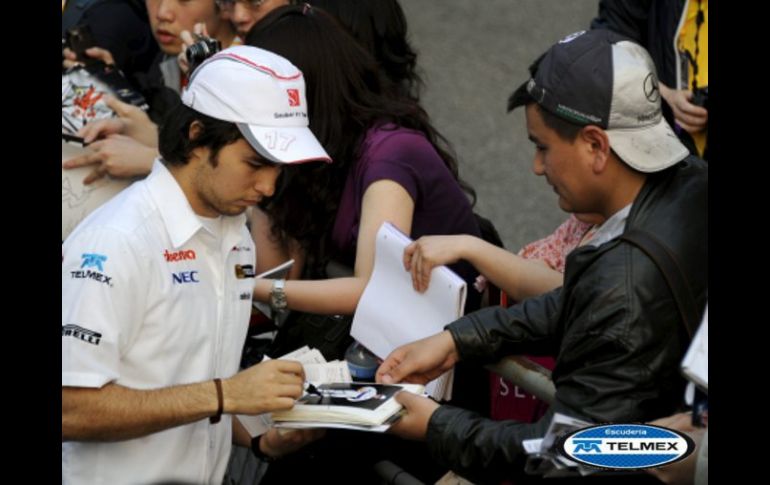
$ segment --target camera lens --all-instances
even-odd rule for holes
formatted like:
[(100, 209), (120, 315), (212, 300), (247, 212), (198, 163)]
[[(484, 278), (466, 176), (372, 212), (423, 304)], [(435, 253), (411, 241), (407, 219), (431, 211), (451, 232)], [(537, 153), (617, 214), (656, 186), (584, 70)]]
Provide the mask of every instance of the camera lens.
[(186, 55), (190, 68), (191, 72), (210, 56), (221, 50), (220, 43), (216, 39), (206, 38), (201, 38), (200, 40), (189, 47), (186, 51)]

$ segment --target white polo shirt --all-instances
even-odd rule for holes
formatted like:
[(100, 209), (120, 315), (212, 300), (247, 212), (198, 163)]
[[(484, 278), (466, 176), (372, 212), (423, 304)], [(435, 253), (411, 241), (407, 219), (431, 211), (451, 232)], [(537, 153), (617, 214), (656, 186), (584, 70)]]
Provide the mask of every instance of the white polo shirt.
[[(138, 181), (87, 217), (63, 243), (62, 284), (62, 386), (100, 387), (110, 382), (137, 389), (152, 389), (231, 376), (237, 372), (250, 316), (256, 248), (245, 225), (245, 216), (222, 217), (219, 237), (208, 231), (191, 208), (181, 188), (164, 165), (157, 160), (150, 175), (143, 181)], [(218, 424), (212, 426), (207, 419), (136, 439), (107, 443), (68, 442), (62, 444), (62, 483), (110, 484), (180, 481), (187, 483), (221, 483), (231, 450), (231, 419), (226, 414)]]

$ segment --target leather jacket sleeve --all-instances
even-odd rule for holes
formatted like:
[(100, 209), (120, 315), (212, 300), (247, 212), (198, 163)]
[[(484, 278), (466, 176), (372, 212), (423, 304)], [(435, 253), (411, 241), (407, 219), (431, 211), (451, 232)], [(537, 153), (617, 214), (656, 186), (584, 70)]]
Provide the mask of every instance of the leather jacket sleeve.
[(558, 301), (562, 289), (558, 288), (536, 298), (530, 298), (519, 304), (506, 309), (498, 306), (485, 308), (467, 315), (447, 326), (454, 339), (461, 360), (485, 363), (495, 362), (507, 355), (527, 353), (533, 355), (555, 355), (558, 349), (554, 337), (556, 329)]
[(522, 423), (510, 420), (506, 421), (495, 421), (484, 418), (473, 412), (447, 405), (441, 405), (433, 414), (430, 420), (426, 438), (430, 454), (436, 461), (475, 483), (496, 483), (505, 478), (510, 478), (523, 473), (526, 457), (522, 444), (522, 440), (543, 437), (552, 418), (552, 412), (548, 412), (538, 423)]

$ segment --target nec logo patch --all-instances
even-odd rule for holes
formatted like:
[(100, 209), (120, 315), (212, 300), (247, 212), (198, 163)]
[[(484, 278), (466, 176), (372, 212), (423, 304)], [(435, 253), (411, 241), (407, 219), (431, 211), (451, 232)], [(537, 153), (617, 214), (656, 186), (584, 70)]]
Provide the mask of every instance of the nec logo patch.
[(289, 106), (295, 107), (300, 105), (300, 98), (298, 89), (287, 89), (288, 98), (289, 102)]
[(172, 274), (173, 282), (175, 284), (195, 283), (199, 283), (198, 274), (199, 273), (196, 269), (192, 271), (185, 271)]

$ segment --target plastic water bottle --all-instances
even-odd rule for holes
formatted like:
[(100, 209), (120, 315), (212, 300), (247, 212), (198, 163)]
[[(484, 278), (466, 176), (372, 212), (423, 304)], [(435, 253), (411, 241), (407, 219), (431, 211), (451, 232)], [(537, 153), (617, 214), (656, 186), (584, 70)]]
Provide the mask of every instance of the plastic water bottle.
[(356, 340), (346, 350), (345, 356), (353, 381), (374, 382), (376, 370), (379, 366), (379, 359)]

